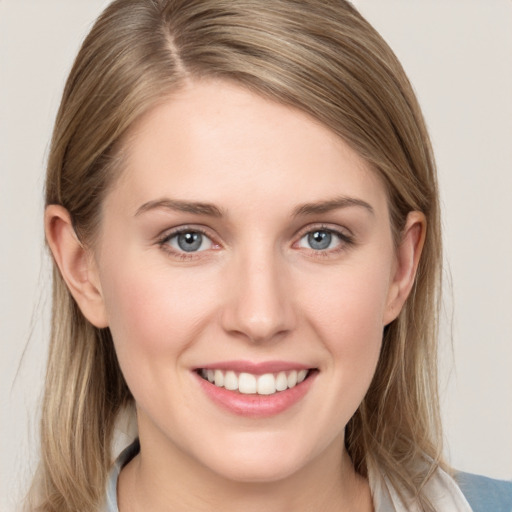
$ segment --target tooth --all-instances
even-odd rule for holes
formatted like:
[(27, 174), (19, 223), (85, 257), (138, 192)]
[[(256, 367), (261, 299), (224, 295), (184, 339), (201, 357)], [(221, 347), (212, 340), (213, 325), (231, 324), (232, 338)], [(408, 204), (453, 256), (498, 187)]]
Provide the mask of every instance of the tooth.
[(277, 375), (269, 373), (258, 376), (245, 372), (243, 372), (238, 375), (233, 371), (229, 371), (225, 372), (219, 369), (201, 369), (200, 373), (202, 377), (219, 387), (224, 387), (229, 390), (238, 391), (243, 394), (252, 394), (271, 395), (279, 391), (283, 391), (289, 388), (293, 388), (299, 383), (303, 382), (308, 374), (308, 370), (293, 370), (289, 372), (281, 371)]
[(224, 385), (224, 375), (222, 371), (217, 369), (214, 373), (214, 379), (215, 385), (219, 387), (223, 387)]
[(293, 388), (297, 383), (297, 372), (296, 370), (292, 370), (289, 374), (287, 378), (288, 387), (291, 388)]
[(273, 374), (265, 374), (260, 376), (257, 380), (257, 390), (258, 394), (265, 395), (270, 395), (276, 393), (276, 381)]
[(227, 371), (224, 377), (224, 387), (229, 390), (238, 390), (239, 386), (238, 378), (237, 377), (234, 371)]
[(308, 370), (303, 369), (303, 370), (298, 371), (297, 378), (297, 383), (299, 383), (303, 382), (307, 375)]
[(257, 389), (257, 383), (256, 378), (254, 375), (247, 373), (240, 373), (238, 381), (238, 389), (240, 393), (247, 394), (252, 394), (256, 393)]
[(277, 391), (283, 391), (287, 389), (288, 387), (288, 382), (286, 374), (283, 370), (282, 372), (281, 371), (277, 376), (276, 383), (275, 381), (275, 386)]

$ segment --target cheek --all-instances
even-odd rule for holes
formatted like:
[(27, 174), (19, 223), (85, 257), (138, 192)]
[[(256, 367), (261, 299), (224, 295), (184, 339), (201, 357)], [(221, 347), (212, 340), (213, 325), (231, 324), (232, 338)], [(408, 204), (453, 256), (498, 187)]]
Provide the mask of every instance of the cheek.
[(390, 265), (373, 258), (372, 263), (339, 269), (320, 281), (316, 275), (315, 285), (307, 296), (308, 309), (304, 317), (309, 319), (310, 327), (316, 334), (330, 355), (330, 363), (336, 375), (336, 381), (346, 395), (353, 408), (357, 408), (365, 393), (373, 377), (380, 353), (383, 331), (383, 319), (386, 309), (390, 277)]
[(153, 375), (157, 380), (164, 362), (179, 365), (179, 356), (193, 341), (196, 335), (213, 312), (213, 302), (208, 286), (205, 286), (206, 277), (192, 273), (173, 272), (165, 265), (151, 265), (132, 264), (125, 258), (124, 262), (110, 269), (102, 281), (102, 288), (111, 331), (121, 367), (129, 385), (132, 377), (136, 379), (146, 371), (146, 375)]
[(373, 378), (380, 354), (383, 330), (382, 318), (385, 310), (389, 280), (389, 267), (373, 259), (373, 264), (338, 267), (322, 274), (317, 272), (314, 278), (302, 281), (301, 292), (296, 295), (303, 307), (303, 321), (309, 337), (321, 345), (325, 356), (321, 360), (319, 377), (322, 383), (322, 399), (317, 405), (317, 424), (326, 426), (328, 431), (322, 432), (321, 437), (326, 442), (339, 434), (343, 430), (362, 402)]
[(327, 338), (332, 339), (338, 338), (341, 344), (349, 346), (353, 344), (355, 349), (375, 333), (382, 333), (384, 316), (386, 309), (389, 285), (389, 272), (385, 265), (353, 267), (344, 269), (327, 277), (324, 282), (318, 280), (317, 275), (314, 291), (308, 294), (310, 307), (314, 312), (311, 316), (318, 320), (318, 328), (325, 333)]

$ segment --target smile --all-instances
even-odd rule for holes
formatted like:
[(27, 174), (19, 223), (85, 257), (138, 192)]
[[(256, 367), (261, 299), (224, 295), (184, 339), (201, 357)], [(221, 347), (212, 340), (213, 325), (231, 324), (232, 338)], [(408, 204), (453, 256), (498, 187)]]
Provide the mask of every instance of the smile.
[(308, 376), (311, 370), (302, 369), (298, 370), (282, 371), (275, 373), (267, 373), (260, 375), (244, 372), (239, 373), (231, 370), (226, 371), (219, 369), (199, 369), (198, 373), (201, 377), (217, 387), (232, 391), (237, 391), (242, 394), (265, 395), (272, 395), (293, 388), (304, 381)]
[(193, 372), (202, 391), (211, 401), (229, 413), (250, 418), (269, 418), (290, 409), (297, 411), (295, 407), (308, 393), (313, 386), (319, 373), (318, 368), (309, 368), (304, 365), (291, 362), (279, 361), (268, 361), (257, 363), (246, 361), (228, 361), (195, 368)]

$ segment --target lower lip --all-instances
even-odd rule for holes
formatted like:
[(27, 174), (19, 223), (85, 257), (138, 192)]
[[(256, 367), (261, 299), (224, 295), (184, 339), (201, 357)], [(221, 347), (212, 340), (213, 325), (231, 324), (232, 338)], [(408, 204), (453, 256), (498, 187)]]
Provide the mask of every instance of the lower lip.
[(224, 388), (218, 387), (206, 380), (194, 372), (202, 389), (213, 402), (228, 411), (237, 415), (249, 417), (260, 418), (270, 417), (281, 413), (290, 408), (302, 399), (306, 394), (310, 388), (318, 372), (312, 372), (304, 381), (292, 388), (271, 395), (243, 394), (236, 391), (231, 391)]

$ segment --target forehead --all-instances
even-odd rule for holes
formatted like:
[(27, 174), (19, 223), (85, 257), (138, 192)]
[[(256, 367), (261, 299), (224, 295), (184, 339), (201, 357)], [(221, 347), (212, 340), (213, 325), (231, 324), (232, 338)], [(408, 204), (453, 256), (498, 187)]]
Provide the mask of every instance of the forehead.
[(325, 126), (297, 109), (272, 101), (230, 82), (209, 80), (190, 83), (144, 115), (134, 127), (126, 143), (125, 167), (113, 194), (129, 208), (136, 209), (142, 203), (167, 196), (184, 200), (215, 203), (223, 207), (264, 208), (271, 204), (292, 208), (294, 204), (327, 199), (334, 196), (347, 195), (370, 201), (377, 207), (386, 205), (385, 189), (380, 179), (367, 163), (340, 138)]

